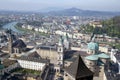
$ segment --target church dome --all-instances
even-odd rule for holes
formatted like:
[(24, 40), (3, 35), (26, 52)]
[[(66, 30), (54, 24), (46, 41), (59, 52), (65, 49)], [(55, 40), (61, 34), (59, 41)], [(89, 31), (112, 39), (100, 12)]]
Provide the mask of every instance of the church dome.
[(102, 54), (98, 54), (98, 57), (106, 59), (110, 58), (110, 56), (104, 53), (100, 53)]
[(98, 56), (96, 55), (91, 55), (84, 58), (88, 60), (94, 60), (92, 61), (97, 60), (98, 60)]
[(0, 66), (0, 70), (4, 68), (4, 67), (1, 63)]
[(0, 70), (4, 68), (4, 65), (1, 64), (1, 60), (0, 62)]
[(90, 42), (89, 44), (88, 42), (88, 49), (93, 50), (99, 50), (99, 45), (98, 44), (94, 42)]

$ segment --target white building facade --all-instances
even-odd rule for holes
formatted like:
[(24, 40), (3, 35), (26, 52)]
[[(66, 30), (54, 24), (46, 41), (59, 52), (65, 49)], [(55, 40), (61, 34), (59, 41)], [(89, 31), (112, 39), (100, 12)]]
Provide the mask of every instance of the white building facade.
[(46, 67), (47, 63), (49, 63), (49, 61), (47, 60), (39, 59), (27, 57), (21, 57), (21, 58), (17, 60), (20, 66), (20, 67), (28, 69), (36, 70), (41, 71)]

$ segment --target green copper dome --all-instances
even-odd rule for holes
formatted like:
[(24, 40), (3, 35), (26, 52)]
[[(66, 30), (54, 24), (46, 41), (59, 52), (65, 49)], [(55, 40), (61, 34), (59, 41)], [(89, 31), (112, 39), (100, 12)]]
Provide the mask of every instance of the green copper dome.
[(90, 60), (98, 60), (98, 56), (96, 55), (91, 55), (86, 57), (85, 58), (85, 59)]
[(99, 56), (97, 57), (104, 58), (107, 59), (105, 58), (110, 58), (110, 56), (104, 53), (102, 53), (97, 55)]
[(98, 44), (94, 42), (90, 42), (89, 44), (88, 42), (88, 49), (93, 50), (99, 50), (99, 45)]
[(4, 67), (1, 63), (0, 66), (0, 70), (4, 68)]
[(1, 59), (0, 61), (0, 70), (4, 68), (4, 67), (1, 63)]

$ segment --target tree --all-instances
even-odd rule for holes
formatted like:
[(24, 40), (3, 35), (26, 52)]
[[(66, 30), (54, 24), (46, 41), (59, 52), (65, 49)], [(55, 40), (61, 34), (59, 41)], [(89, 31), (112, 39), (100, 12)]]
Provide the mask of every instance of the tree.
[(119, 37), (120, 39), (120, 16), (115, 16), (117, 17), (114, 17), (108, 20), (103, 21), (102, 23), (104, 28), (102, 29), (104, 29), (106, 34), (113, 37)]

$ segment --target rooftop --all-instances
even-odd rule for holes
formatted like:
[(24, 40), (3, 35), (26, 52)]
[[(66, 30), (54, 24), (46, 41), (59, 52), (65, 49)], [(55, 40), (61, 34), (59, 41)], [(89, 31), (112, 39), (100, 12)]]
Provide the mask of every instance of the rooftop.
[(99, 49), (99, 45), (98, 44), (94, 42), (90, 42), (89, 44), (88, 42), (88, 49), (93, 50), (98, 50)]
[(82, 78), (89, 77), (89, 76), (93, 76), (93, 72), (92, 72), (87, 68), (82, 59), (80, 55), (76, 58), (76, 59), (70, 66), (65, 69), (65, 71), (71, 75), (71, 76), (75, 78), (75, 80)]
[(16, 60), (4, 59), (3, 64), (6, 68), (7, 67), (11, 65), (12, 65), (17, 62)]
[(85, 58), (85, 59), (90, 60), (98, 60), (98, 56), (96, 55), (91, 55), (86, 57)]
[(57, 51), (56, 50), (58, 49), (54, 46), (40, 46), (40, 49), (51, 50)]
[(120, 51), (118, 51), (115, 55), (116, 58), (119, 63), (120, 61)]
[(4, 68), (4, 65), (0, 64), (0, 70)]
[(32, 53), (27, 56), (30, 57), (41, 58), (41, 57), (36, 51)]
[(100, 53), (102, 54), (98, 54), (98, 57), (103, 58), (110, 58), (110, 56), (104, 53)]
[(26, 44), (20, 39), (18, 40), (17, 40), (13, 43), (12, 47), (21, 48), (25, 48), (26, 46)]
[(33, 57), (22, 56), (17, 59), (19, 60), (24, 60), (36, 62), (47, 63), (50, 61), (46, 59), (37, 58)]
[(85, 59), (90, 60), (98, 60), (100, 58), (106, 59), (110, 58), (110, 56), (104, 53), (98, 53), (100, 54), (95, 54), (85, 57)]

